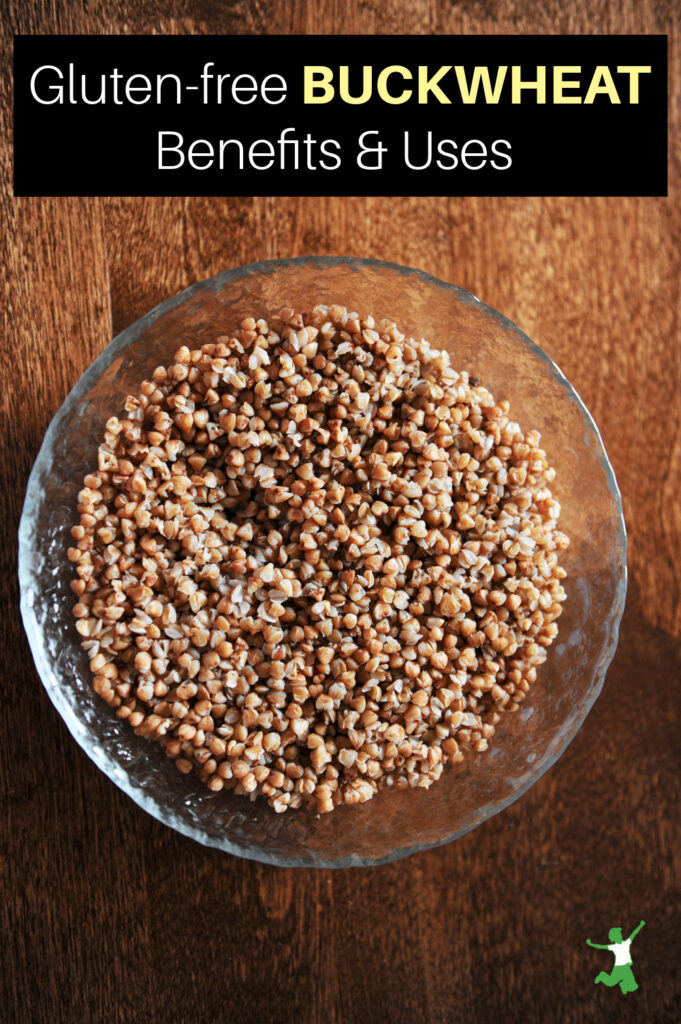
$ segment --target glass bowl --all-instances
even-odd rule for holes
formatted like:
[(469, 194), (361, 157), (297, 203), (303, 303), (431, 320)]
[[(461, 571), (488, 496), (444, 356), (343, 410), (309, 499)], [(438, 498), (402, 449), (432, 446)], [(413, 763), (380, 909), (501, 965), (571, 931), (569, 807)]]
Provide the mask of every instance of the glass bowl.
[[(453, 840), (511, 804), (551, 766), (574, 737), (597, 696), (615, 649), (626, 589), (626, 538), (618, 488), (595, 423), (573, 388), (548, 356), (512, 323), (467, 292), (414, 269), (371, 260), (315, 257), (257, 263), (222, 273), (163, 303), (118, 335), (76, 384), (50, 425), (31, 474), (20, 527), (19, 567), (22, 615), (39, 674), (50, 698), (77, 742), (110, 779), (155, 818), (206, 845), (271, 864), (334, 867), (377, 864)], [(509, 399), (512, 415), (526, 429), (537, 428), (557, 474), (554, 492), (562, 504), (561, 528), (571, 536), (571, 546), (563, 557), (568, 595), (557, 638), (521, 711), (503, 716), (489, 750), (448, 769), (430, 790), (384, 790), (366, 804), (343, 807), (323, 816), (304, 809), (277, 816), (261, 799), (254, 801), (224, 791), (214, 795), (193, 776), (182, 776), (157, 744), (136, 736), (91, 689), (88, 664), (72, 619), (71, 566), (66, 557), (81, 481), (96, 461), (96, 449), (106, 421), (157, 365), (167, 363), (181, 343), (195, 347), (235, 328), (245, 315), (266, 315), (284, 306), (307, 309), (318, 303), (339, 303), (364, 314), (393, 318), (404, 332), (424, 337), (453, 353), (453, 365), (477, 375), (498, 399)]]

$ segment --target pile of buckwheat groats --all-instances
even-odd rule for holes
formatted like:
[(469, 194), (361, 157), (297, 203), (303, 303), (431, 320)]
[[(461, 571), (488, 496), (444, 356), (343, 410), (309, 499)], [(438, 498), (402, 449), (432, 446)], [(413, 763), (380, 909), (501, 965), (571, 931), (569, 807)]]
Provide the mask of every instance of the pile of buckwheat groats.
[(184, 346), (125, 402), (125, 418), (108, 420), (96, 470), (85, 478), (69, 557), (77, 566), (75, 614), (98, 694), (141, 735), (157, 739), (184, 774), (195, 768), (210, 789), (264, 796), (277, 813), (309, 803), (319, 811), (368, 800), (381, 786), (429, 786), (467, 748), (484, 751), (501, 711), (518, 709), (554, 636), (565, 595), (558, 554), (569, 542), (556, 526), (560, 508), (548, 489), (555, 476), (534, 430), (525, 434), (477, 380), (451, 368), (448, 353), (402, 335), (392, 322), (361, 317), (338, 306), (319, 306), (306, 315), (286, 308), (269, 322), (247, 318), (238, 331), (192, 352)]

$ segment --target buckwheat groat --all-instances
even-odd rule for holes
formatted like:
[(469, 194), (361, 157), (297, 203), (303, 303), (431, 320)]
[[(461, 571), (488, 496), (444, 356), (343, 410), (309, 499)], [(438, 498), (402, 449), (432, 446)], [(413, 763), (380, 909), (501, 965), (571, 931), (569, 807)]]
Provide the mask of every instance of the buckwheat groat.
[(287, 309), (269, 321), (246, 318), (237, 333), (193, 351), (183, 347), (126, 401), (124, 418), (108, 420), (96, 471), (85, 478), (70, 557), (76, 565), (76, 624), (90, 658), (94, 690), (139, 733), (161, 742), (182, 773), (195, 769), (210, 789), (264, 796), (276, 812), (309, 804), (320, 811), (367, 800), (382, 786), (428, 786), (467, 749), (485, 751), (501, 712), (518, 709), (554, 636), (565, 595), (558, 555), (569, 541), (556, 527), (560, 508), (548, 489), (555, 476), (535, 431), (525, 433), (483, 386), (451, 367), (448, 354), (402, 335), (394, 324), (320, 305), (306, 315)]

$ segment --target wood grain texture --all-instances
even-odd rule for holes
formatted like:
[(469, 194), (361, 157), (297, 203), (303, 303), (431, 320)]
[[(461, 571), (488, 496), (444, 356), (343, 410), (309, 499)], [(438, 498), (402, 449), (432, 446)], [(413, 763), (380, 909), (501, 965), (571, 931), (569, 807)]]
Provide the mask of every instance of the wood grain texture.
[[(678, 131), (670, 139), (670, 199), (300, 199), (16, 200), (11, 197), (9, 147), (3, 150), (2, 367), (2, 516), (0, 641), (5, 663), (0, 680), (0, 1020), (24, 1022), (242, 1022), (246, 1024), (501, 1021), (678, 1021), (681, 1017), (681, 763), (681, 202)], [(74, 382), (114, 334), (164, 298), (217, 271), (253, 260), (307, 253), (370, 256), (410, 264), (468, 288), (522, 326), (562, 367), (596, 417), (622, 489), (629, 532), (631, 581), (620, 645), (600, 699), (565, 756), (520, 802), (453, 845), (368, 871), (287, 871), (241, 861), (186, 841), (146, 816), (101, 775), (70, 738), (39, 684), (17, 612), (15, 536), (27, 477), (49, 421)], [(5, 29), (28, 32), (669, 32), (671, 57), (670, 116), (678, 128), (680, 15), (672, 0), (531, 4), (514, 0), (312, 3), (118, 0), (68, 3), (9, 0), (3, 6)], [(626, 997), (591, 983), (602, 962), (584, 943), (618, 922), (629, 929), (643, 916), (648, 923), (634, 946), (639, 992)], [(8, 57), (3, 66), (2, 121), (8, 136), (11, 88)]]

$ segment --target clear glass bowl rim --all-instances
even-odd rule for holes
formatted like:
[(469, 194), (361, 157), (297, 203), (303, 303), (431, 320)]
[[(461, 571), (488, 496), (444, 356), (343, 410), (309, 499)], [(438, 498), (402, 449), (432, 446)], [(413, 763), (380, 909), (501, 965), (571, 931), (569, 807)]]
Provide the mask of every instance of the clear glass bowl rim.
[[(511, 320), (476, 297), (473, 293), (418, 269), (386, 261), (348, 256), (303, 256), (294, 258), (263, 260), (233, 268), (191, 285), (176, 295), (163, 301), (118, 333), (77, 381), (50, 422), (29, 477), (19, 529), (18, 573), (20, 588), (20, 611), (37, 671), (50, 699), (72, 736), (98, 768), (139, 806), (162, 823), (206, 846), (217, 848), (240, 857), (280, 866), (311, 866), (318, 867), (373, 866), (401, 858), (418, 851), (448, 844), (515, 802), (555, 764), (579, 730), (601, 691), (606, 673), (616, 650), (627, 589), (627, 537), (619, 488), (596, 423), (576, 390), (548, 354)], [(529, 349), (578, 407), (596, 442), (598, 459), (615, 505), (617, 522), (617, 545), (620, 555), (620, 572), (610, 616), (611, 624), (608, 640), (602, 651), (590, 697), (584, 704), (583, 714), (533, 776), (513, 793), (490, 807), (482, 819), (434, 843), (397, 847), (384, 857), (365, 861), (354, 857), (314, 862), (295, 862), (264, 850), (232, 845), (227, 836), (218, 840), (177, 819), (173, 812), (135, 783), (127, 773), (121, 771), (102, 747), (93, 748), (79, 718), (62, 694), (59, 681), (46, 654), (30, 600), (31, 574), (32, 521), (39, 502), (37, 483), (42, 464), (48, 461), (64, 420), (116, 357), (147, 330), (155, 320), (203, 290), (215, 289), (255, 274), (266, 274), (289, 267), (321, 269), (347, 265), (353, 269), (370, 268), (398, 273), (453, 294), (464, 304), (474, 304), (504, 329), (513, 332), (521, 343)]]

